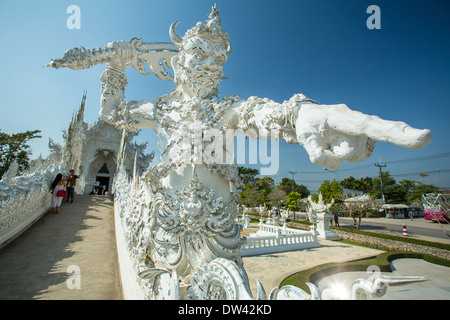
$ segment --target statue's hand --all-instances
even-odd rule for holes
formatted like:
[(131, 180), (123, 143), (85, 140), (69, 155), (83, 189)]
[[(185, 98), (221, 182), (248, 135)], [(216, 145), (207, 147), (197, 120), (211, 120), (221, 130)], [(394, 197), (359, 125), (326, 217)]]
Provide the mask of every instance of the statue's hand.
[(364, 160), (370, 156), (374, 147), (375, 140), (392, 143), (402, 147), (411, 148), (421, 148), (430, 142), (432, 136), (431, 131), (426, 129), (422, 130), (415, 129), (403, 122), (384, 120), (376, 116), (367, 115), (357, 111), (353, 111), (343, 104), (333, 105), (303, 104), (298, 113), (298, 117), (296, 121), (296, 132), (298, 142), (305, 148), (309, 155), (312, 163), (325, 166), (336, 171), (340, 166), (341, 161), (354, 162)]

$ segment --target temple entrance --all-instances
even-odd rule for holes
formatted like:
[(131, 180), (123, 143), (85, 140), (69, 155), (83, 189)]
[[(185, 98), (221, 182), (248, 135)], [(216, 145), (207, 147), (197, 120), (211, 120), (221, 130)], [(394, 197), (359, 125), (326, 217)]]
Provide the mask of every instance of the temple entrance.
[(96, 194), (100, 194), (101, 195), (106, 193), (106, 191), (110, 191), (110, 180), (111, 174), (106, 163), (106, 161), (101, 168), (98, 171), (95, 178), (99, 183)]
[(104, 190), (103, 186), (106, 186), (105, 192), (108, 191), (109, 191), (110, 181), (110, 177), (100, 176), (96, 176), (96, 181), (100, 182), (99, 183), (97, 194), (103, 194), (103, 190)]

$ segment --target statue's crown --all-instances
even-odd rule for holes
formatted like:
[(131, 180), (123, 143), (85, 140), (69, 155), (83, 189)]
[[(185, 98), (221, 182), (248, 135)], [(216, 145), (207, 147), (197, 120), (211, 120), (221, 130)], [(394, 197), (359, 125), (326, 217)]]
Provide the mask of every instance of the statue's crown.
[(219, 10), (217, 8), (215, 3), (209, 15), (206, 23), (199, 21), (195, 26), (188, 30), (183, 38), (182, 38), (175, 32), (175, 28), (179, 21), (173, 23), (170, 28), (170, 36), (175, 45), (182, 50), (184, 40), (186, 42), (189, 38), (196, 37), (207, 38), (222, 42), (222, 44), (226, 47), (228, 52), (228, 57), (231, 53), (231, 48), (229, 40), (229, 34), (225, 31), (222, 28)]

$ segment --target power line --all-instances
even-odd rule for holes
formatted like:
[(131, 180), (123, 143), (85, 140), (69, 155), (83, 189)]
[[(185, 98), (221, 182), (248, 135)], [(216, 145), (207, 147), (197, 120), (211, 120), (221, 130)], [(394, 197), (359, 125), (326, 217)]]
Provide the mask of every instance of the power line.
[(297, 174), (297, 172), (293, 171), (289, 171), (290, 174), (292, 174), (292, 191), (290, 192), (294, 192), (294, 183), (295, 179), (294, 178), (295, 174)]
[(433, 155), (419, 157), (406, 159), (402, 160), (396, 160), (387, 162), (385, 163), (393, 164), (398, 163), (409, 162), (425, 160), (431, 160), (450, 156), (450, 152), (446, 152), (446, 153), (437, 154)]
[[(442, 169), (438, 170), (428, 171), (422, 172), (410, 173), (394, 174), (390, 174), (391, 177), (398, 177), (405, 176), (418, 175), (422, 173), (428, 174), (439, 173), (446, 173), (450, 172), (450, 169)], [(321, 183), (324, 181), (322, 180), (295, 180), (296, 183)], [(375, 178), (373, 175), (371, 178)], [(445, 180), (442, 182), (447, 181), (449, 180)]]
[(438, 170), (428, 171), (412, 173), (398, 174), (391, 174), (391, 176), (403, 176), (418, 175), (422, 174), (439, 173), (443, 173), (450, 172), (450, 169), (445, 169), (441, 170)]
[[(418, 161), (428, 160), (432, 160), (440, 158), (448, 157), (450, 156), (450, 152), (446, 152), (444, 153), (437, 154), (431, 155), (418, 157), (414, 158), (402, 159), (400, 160), (386, 161), (384, 163), (389, 165), (394, 164), (411, 162)], [(356, 167), (336, 170), (339, 172), (342, 172), (356, 170), (367, 168), (371, 168), (372, 164), (367, 164)], [(323, 173), (323, 171), (313, 171), (309, 172), (301, 172), (299, 173), (312, 174)]]
[[(410, 162), (426, 160), (431, 160), (440, 158), (449, 157), (450, 156), (450, 152), (447, 152), (443, 153), (425, 156), (413, 158), (398, 160), (389, 161), (383, 162), (386, 164), (396, 164), (404, 162)], [(343, 172), (356, 170), (373, 167), (371, 166), (374, 164), (367, 164), (356, 167), (336, 170), (338, 171), (336, 172)], [(298, 171), (295, 173), (306, 174), (322, 174), (325, 172), (321, 171)], [(283, 172), (272, 175), (272, 177), (285, 176), (291, 173), (290, 171), (286, 172)], [(307, 182), (312, 182), (310, 181), (304, 181)], [(425, 173), (427, 172), (423, 172), (421, 173)]]
[(312, 181), (308, 180), (295, 180), (296, 183), (321, 183), (324, 181), (322, 180)]

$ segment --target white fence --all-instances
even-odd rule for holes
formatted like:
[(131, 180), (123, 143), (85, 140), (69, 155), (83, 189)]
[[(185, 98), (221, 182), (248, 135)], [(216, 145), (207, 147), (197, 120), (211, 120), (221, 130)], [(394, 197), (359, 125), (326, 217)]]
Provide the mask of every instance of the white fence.
[(50, 190), (50, 186), (57, 174), (64, 171), (63, 164), (48, 160), (48, 161), (32, 172), (15, 177), (9, 177), (6, 173), (0, 181), (0, 249), (8, 244), (28, 228), (50, 209), (51, 206), (50, 201), (51, 197)]
[(271, 224), (259, 223), (260, 229), (256, 234), (251, 235), (247, 239), (241, 250), (241, 256), (251, 256), (272, 253), (299, 250), (321, 246), (320, 245), (317, 240), (317, 236), (311, 232), (288, 228), (285, 226), (281, 227)]

